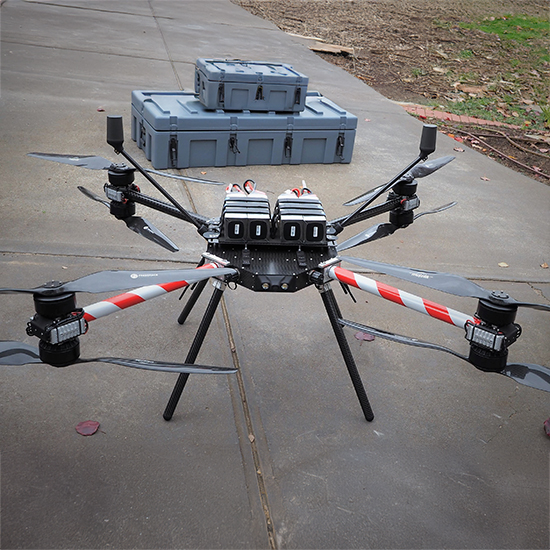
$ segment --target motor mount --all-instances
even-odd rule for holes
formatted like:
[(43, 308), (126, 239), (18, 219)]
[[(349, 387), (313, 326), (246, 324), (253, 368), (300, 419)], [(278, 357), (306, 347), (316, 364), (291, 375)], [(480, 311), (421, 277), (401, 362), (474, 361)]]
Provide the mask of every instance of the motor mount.
[(52, 295), (34, 294), (33, 296), (36, 313), (28, 322), (26, 331), (29, 336), (35, 336), (39, 338), (39, 355), (42, 362), (58, 367), (66, 366), (75, 362), (80, 357), (80, 345), (78, 336), (87, 333), (88, 325), (84, 317), (84, 310), (76, 307), (76, 298), (74, 293), (63, 293), (58, 295)]
[(498, 303), (499, 299), (504, 300), (508, 297), (503, 293), (493, 293), (490, 300), (480, 299), (475, 316), (476, 323), (466, 322), (466, 338), (470, 343), (469, 361), (478, 369), (487, 372), (500, 372), (506, 367), (508, 354), (508, 347), (516, 341), (521, 334), (521, 326), (514, 323), (518, 307), (517, 305)]

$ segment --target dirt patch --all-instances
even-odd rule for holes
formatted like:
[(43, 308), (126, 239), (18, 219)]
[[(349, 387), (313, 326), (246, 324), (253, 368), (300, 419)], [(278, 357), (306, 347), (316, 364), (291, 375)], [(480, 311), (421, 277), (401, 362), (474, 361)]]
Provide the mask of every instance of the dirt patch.
[(352, 50), (339, 53), (317, 53), (326, 60), (341, 67), (393, 101), (425, 104), (435, 109), (518, 125), (519, 130), (502, 127), (497, 130), (437, 121), (443, 131), (455, 135), (464, 145), (473, 146), (509, 166), (545, 183), (550, 183), (550, 97), (550, 74), (548, 5), (546, 0), (473, 0), (437, 2), (422, 0), (233, 0), (247, 10), (272, 22), (286, 32), (311, 38), (311, 48), (317, 43), (338, 45)]

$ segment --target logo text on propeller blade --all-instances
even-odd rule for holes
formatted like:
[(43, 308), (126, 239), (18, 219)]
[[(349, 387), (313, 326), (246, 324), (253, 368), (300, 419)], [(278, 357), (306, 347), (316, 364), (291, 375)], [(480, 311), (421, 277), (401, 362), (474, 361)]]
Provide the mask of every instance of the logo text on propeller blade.
[(140, 277), (158, 277), (158, 275), (157, 273), (147, 274), (138, 274), (134, 273), (130, 275), (130, 278), (135, 279), (139, 278)]
[(411, 275), (417, 277), (421, 278), (428, 279), (432, 278), (432, 276), (426, 273), (422, 272), (411, 272)]

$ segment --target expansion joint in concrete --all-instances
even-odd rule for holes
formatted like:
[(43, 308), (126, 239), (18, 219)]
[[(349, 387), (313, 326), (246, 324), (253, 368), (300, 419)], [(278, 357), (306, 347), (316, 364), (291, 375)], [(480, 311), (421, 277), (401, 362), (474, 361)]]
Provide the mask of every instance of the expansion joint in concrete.
[(277, 545), (273, 521), (267, 493), (267, 489), (261, 464), (260, 455), (254, 430), (251, 413), (246, 395), (244, 381), (241, 373), (240, 364), (232, 331), (228, 311), (223, 297), (220, 303), (225, 326), (227, 332), (233, 363), (237, 369), (236, 376), (240, 400), (244, 417), (253, 460), (256, 477), (262, 510), (265, 517), (266, 527), (269, 543), (270, 550), (277, 550)]

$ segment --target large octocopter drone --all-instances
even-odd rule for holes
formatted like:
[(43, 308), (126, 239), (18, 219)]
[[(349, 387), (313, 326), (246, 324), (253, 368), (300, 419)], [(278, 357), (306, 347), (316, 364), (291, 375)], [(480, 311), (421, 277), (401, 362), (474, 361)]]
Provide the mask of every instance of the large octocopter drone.
[[(108, 170), (108, 183), (104, 185), (105, 199), (84, 188), (78, 187), (88, 197), (107, 206), (112, 214), (134, 231), (171, 251), (178, 251), (177, 246), (150, 223), (135, 214), (137, 203), (193, 224), (208, 244), (196, 269), (150, 271), (103, 271), (66, 283), (53, 281), (31, 289), (3, 288), (0, 293), (29, 293), (33, 295), (35, 314), (27, 324), (27, 335), (39, 337), (39, 348), (13, 341), (0, 341), (0, 365), (43, 363), (58, 367), (87, 362), (107, 362), (129, 367), (180, 373), (163, 417), (170, 421), (191, 373), (233, 373), (237, 369), (194, 364), (223, 293), (230, 282), (257, 292), (292, 293), (314, 284), (319, 291), (365, 417), (369, 422), (375, 418), (344, 332), (346, 326), (365, 333), (400, 343), (442, 351), (463, 359), (482, 371), (502, 374), (520, 384), (550, 392), (550, 369), (539, 364), (507, 363), (508, 349), (520, 336), (521, 328), (515, 321), (518, 308), (525, 307), (549, 311), (549, 305), (517, 301), (503, 292), (490, 291), (460, 276), (404, 267), (340, 255), (345, 250), (388, 236), (412, 223), (422, 215), (440, 212), (456, 204), (451, 203), (434, 210), (415, 214), (420, 202), (416, 194), (418, 178), (425, 177), (450, 162), (455, 157), (426, 161), (435, 150), (437, 127), (425, 124), (422, 133), (419, 156), (390, 181), (346, 203), (359, 206), (349, 215), (328, 221), (320, 200), (305, 186), (282, 193), (272, 210), (266, 194), (258, 190), (251, 179), (242, 185), (228, 184), (220, 217), (210, 218), (186, 210), (152, 177), (151, 173), (217, 185), (221, 182), (166, 174), (144, 169), (123, 149), (123, 118), (109, 116), (107, 120), (107, 142), (132, 165), (116, 164), (98, 156), (78, 156), (31, 153), (35, 157), (96, 169)], [(165, 293), (192, 285), (193, 290), (178, 320), (182, 325), (211, 277), (214, 290), (184, 363), (105, 357), (81, 360), (79, 337), (87, 333), (89, 322)], [(470, 348), (468, 357), (440, 345), (378, 329), (343, 319), (331, 286), (332, 281), (339, 281), (346, 291), (352, 286), (463, 329)], [(478, 298), (475, 315), (467, 315), (340, 267), (342, 261), (458, 296)], [(384, 213), (389, 213), (389, 222), (377, 224), (338, 244), (337, 237), (346, 227)], [(82, 308), (76, 308), (76, 292), (115, 292), (130, 291)], [(163, 201), (143, 194), (134, 183), (136, 169), (169, 201)], [(385, 192), (388, 196), (383, 203), (371, 204)]]

